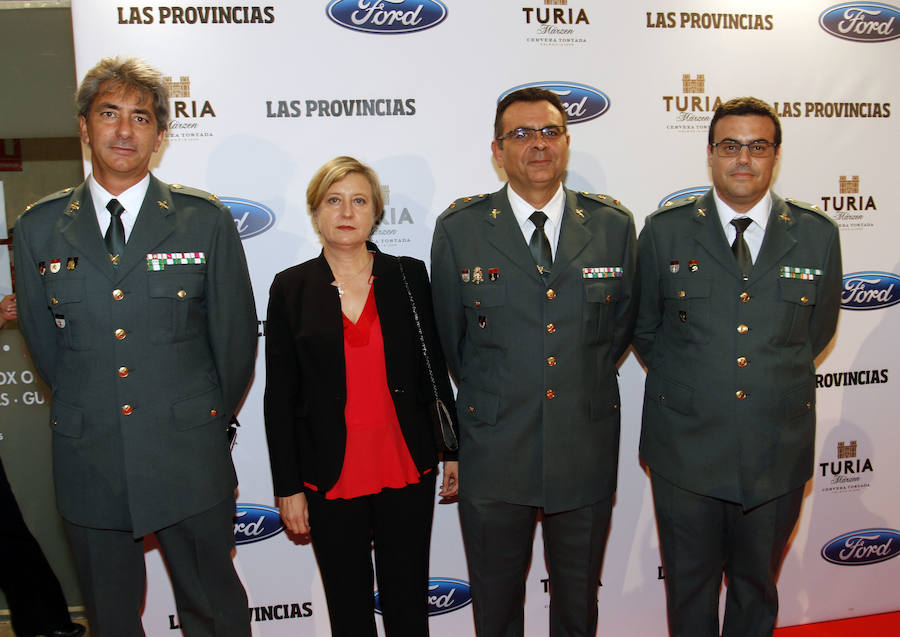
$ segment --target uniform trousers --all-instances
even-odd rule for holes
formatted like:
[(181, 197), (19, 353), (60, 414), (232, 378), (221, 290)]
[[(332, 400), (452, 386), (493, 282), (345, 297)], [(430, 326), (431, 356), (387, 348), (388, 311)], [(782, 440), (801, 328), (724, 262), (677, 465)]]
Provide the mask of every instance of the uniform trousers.
[[(461, 495), (459, 509), (471, 585), (476, 633), (479, 637), (521, 637), (524, 633), (524, 602), (526, 577), (530, 563), (536, 523), (541, 508)], [(594, 637), (597, 626), (597, 595), (604, 551), (611, 517), (612, 497), (581, 508), (542, 516), (544, 552), (550, 580), (550, 637)]]
[(723, 637), (769, 637), (773, 634), (778, 608), (776, 580), (786, 546), (799, 515), (803, 494), (803, 486), (747, 511), (738, 504), (684, 490), (651, 471), (651, 479), (665, 580), (670, 636), (675, 637), (719, 637), (719, 597), (723, 573), (727, 580), (726, 606), (722, 633)]
[(8, 601), (12, 628), (17, 636), (26, 637), (48, 633), (52, 630), (70, 628), (71, 622), (66, 600), (58, 580), (36, 540), (27, 527), (13, 493), (0, 460), (0, 533), (0, 587)]
[(428, 637), (428, 570), (435, 491), (435, 470), (423, 475), (419, 483), (396, 489), (385, 489), (378, 493), (354, 498), (326, 500), (319, 492), (306, 490), (309, 512), (310, 533), (325, 592), (333, 637), (376, 637), (372, 551), (374, 544), (374, 560), (382, 618), (387, 637)]
[[(233, 496), (207, 510), (155, 532), (170, 575), (180, 624), (187, 637), (250, 637), (247, 596), (234, 568), (232, 557), (234, 546), (233, 523), (236, 502)], [(66, 527), (75, 558), (77, 570), (88, 613), (92, 637), (142, 637), (144, 633), (141, 620), (146, 584), (145, 560), (142, 538), (135, 539), (130, 531), (89, 528), (66, 521)]]

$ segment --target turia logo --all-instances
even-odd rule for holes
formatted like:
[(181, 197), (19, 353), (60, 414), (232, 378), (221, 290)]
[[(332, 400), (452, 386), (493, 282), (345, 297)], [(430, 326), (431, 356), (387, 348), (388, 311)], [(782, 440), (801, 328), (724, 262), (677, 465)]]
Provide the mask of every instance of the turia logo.
[(498, 102), (511, 93), (521, 89), (535, 87), (551, 91), (559, 96), (567, 113), (567, 124), (577, 124), (598, 118), (609, 110), (611, 102), (608, 96), (598, 89), (582, 84), (570, 82), (535, 82), (514, 87), (506, 91), (498, 98)]
[(696, 186), (692, 187), (688, 187), (674, 192), (666, 196), (659, 202), (658, 207), (661, 208), (668, 205), (677, 200), (687, 197), (698, 197), (704, 195), (710, 190), (710, 186)]
[(446, 19), (448, 11), (446, 5), (439, 0), (331, 0), (326, 9), (327, 16), (335, 23), (349, 29), (368, 33), (385, 34), (410, 33), (427, 29), (436, 26)]
[(262, 505), (237, 503), (236, 512), (234, 519), (234, 534), (236, 545), (249, 544), (270, 538), (280, 533), (284, 530), (278, 509)]
[(874, 2), (850, 2), (837, 5), (823, 11), (819, 18), (819, 23), (822, 29), (834, 36), (842, 39), (859, 42), (882, 42), (900, 38), (900, 9), (886, 4)]
[(841, 296), (841, 308), (849, 310), (867, 310), (882, 309), (900, 303), (900, 290), (894, 289), (900, 285), (900, 276), (890, 273), (874, 271), (867, 271), (847, 274), (843, 276), (843, 288)]
[(275, 221), (275, 216), (273, 211), (263, 204), (246, 199), (231, 197), (220, 197), (219, 200), (230, 210), (240, 237), (243, 240), (263, 233), (273, 226)]
[[(470, 584), (462, 580), (450, 578), (431, 578), (429, 581), (427, 599), (429, 617), (453, 612), (471, 604)], [(381, 615), (380, 595), (376, 590), (375, 597), (375, 611)]]
[(855, 531), (841, 535), (828, 542), (821, 550), (822, 558), (834, 564), (856, 566), (882, 562), (897, 556), (900, 552), (900, 532), (891, 529), (876, 528)]

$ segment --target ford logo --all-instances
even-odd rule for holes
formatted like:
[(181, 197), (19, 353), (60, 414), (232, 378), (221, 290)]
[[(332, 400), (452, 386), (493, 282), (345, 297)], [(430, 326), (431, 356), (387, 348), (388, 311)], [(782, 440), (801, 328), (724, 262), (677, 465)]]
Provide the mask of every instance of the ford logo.
[[(463, 580), (448, 578), (430, 578), (428, 586), (427, 600), (428, 604), (428, 616), (434, 616), (449, 613), (460, 609), (470, 604), (472, 600), (469, 584)], [(375, 611), (381, 615), (381, 610), (379, 593), (375, 592)]]
[(849, 273), (843, 276), (843, 287), (841, 295), (841, 305), (843, 309), (852, 310), (869, 310), (887, 308), (900, 302), (900, 276), (891, 273), (870, 271), (866, 272)]
[(822, 548), (821, 555), (826, 561), (840, 565), (863, 565), (886, 561), (900, 554), (900, 532), (890, 529), (879, 529), (860, 530), (844, 534), (833, 539)]
[(704, 195), (710, 190), (710, 186), (697, 186), (693, 187), (690, 187), (679, 190), (668, 195), (661, 200), (658, 205), (660, 208), (671, 202), (687, 197), (692, 196), (698, 197)]
[(283, 527), (278, 509), (268, 506), (252, 504), (242, 504), (238, 503), (236, 509), (236, 513), (234, 517), (234, 536), (236, 544), (248, 544), (264, 540), (274, 536), (283, 531)]
[(507, 91), (500, 96), (498, 102), (511, 93), (524, 88), (536, 87), (554, 92), (560, 97), (567, 114), (567, 124), (573, 124), (580, 123), (596, 119), (605, 113), (610, 107), (610, 100), (608, 96), (598, 89), (582, 84), (567, 82), (537, 82), (518, 86)]
[(900, 9), (883, 3), (850, 2), (837, 5), (823, 11), (819, 18), (819, 24), (827, 32), (839, 38), (860, 42), (881, 42), (900, 38)]
[(229, 197), (220, 197), (219, 199), (230, 211), (241, 239), (246, 239), (261, 234), (274, 225), (275, 217), (273, 211), (263, 204), (245, 199)]
[(326, 11), (329, 18), (338, 25), (361, 32), (385, 34), (407, 33), (424, 30), (436, 26), (447, 17), (447, 6), (439, 0), (332, 0), (328, 5)]

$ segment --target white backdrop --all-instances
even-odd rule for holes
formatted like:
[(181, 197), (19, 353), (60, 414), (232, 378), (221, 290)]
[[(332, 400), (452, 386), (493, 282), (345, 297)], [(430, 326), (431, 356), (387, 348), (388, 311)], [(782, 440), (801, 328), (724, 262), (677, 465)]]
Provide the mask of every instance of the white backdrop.
[[(104, 55), (141, 56), (172, 78), (174, 123), (153, 172), (165, 181), (202, 187), (230, 201), (248, 256), (260, 319), (264, 321), (268, 287), (275, 272), (315, 256), (320, 248), (305, 211), (305, 188), (315, 170), (333, 155), (351, 154), (375, 167), (388, 191), (385, 221), (374, 238), (384, 251), (427, 259), (435, 217), (456, 197), (495, 190), (504, 182), (489, 153), (497, 98), (512, 88), (531, 83), (552, 84), (569, 108), (572, 144), (567, 184), (575, 189), (609, 193), (629, 206), (639, 223), (673, 192), (709, 187), (705, 150), (708, 121), (717, 101), (751, 94), (772, 102), (783, 117), (784, 145), (776, 192), (820, 205), (841, 224), (845, 273), (867, 273), (846, 278), (848, 311), (842, 311), (838, 337), (819, 367), (817, 467), (780, 580), (782, 625), (900, 609), (899, 560), (889, 560), (900, 551), (896, 416), (891, 412), (892, 366), (898, 361), (897, 308), (885, 307), (900, 301), (900, 258), (893, 239), (898, 231), (896, 72), (900, 40), (900, 9), (885, 4), (712, 0), (618, 3), (583, 0), (332, 0), (272, 0), (268, 4), (235, 6), (214, 1), (127, 6), (98, 0), (72, 1), (78, 79)], [(234, 456), (240, 480), (238, 539), (237, 567), (248, 591), (255, 635), (329, 635), (326, 607), (311, 548), (292, 544), (267, 508), (273, 505), (261, 405), (266, 371), (260, 355), (253, 384), (239, 416), (242, 426)], [(631, 353), (621, 369), (622, 425), (618, 492), (599, 596), (601, 635), (655, 636), (665, 634), (664, 595), (649, 483), (636, 457), (644, 372)], [(456, 505), (437, 504), (432, 556), (432, 633), (438, 637), (471, 634), (472, 626)], [(168, 635), (178, 626), (169, 584), (158, 550), (148, 552), (149, 590), (143, 622), (149, 635)], [(528, 584), (526, 635), (546, 635), (548, 597), (539, 530)]]

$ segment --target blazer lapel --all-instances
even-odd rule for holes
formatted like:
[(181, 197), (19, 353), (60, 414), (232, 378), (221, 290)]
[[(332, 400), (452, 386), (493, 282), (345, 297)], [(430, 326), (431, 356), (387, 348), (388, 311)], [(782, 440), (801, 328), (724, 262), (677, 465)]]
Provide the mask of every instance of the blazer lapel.
[(721, 224), (711, 188), (706, 194), (695, 201), (694, 208), (695, 212), (693, 218), (698, 227), (694, 234), (695, 239), (707, 252), (713, 258), (729, 273), (736, 278), (742, 278), (743, 275), (738, 266)]
[(84, 182), (73, 190), (63, 216), (58, 223), (58, 227), (62, 235), (82, 257), (89, 261), (102, 273), (111, 279), (115, 278), (115, 271), (109, 259), (109, 254), (100, 231), (95, 211), (87, 182)]
[[(150, 183), (135, 224), (127, 242), (125, 252), (116, 273), (116, 280), (121, 279), (131, 271), (137, 265), (146, 262), (146, 255), (174, 230), (174, 216), (175, 207), (169, 188), (150, 174)], [(190, 249), (190, 245), (183, 248)]]
[(577, 207), (577, 197), (575, 193), (566, 189), (566, 203), (561, 220), (561, 225), (556, 254), (550, 269), (550, 274), (546, 281), (547, 285), (551, 285), (566, 269), (571, 261), (586, 247), (593, 237), (593, 233), (585, 226), (590, 213)]
[(488, 242), (520, 268), (536, 279), (540, 276), (518, 223), (510, 205), (506, 189), (508, 185), (502, 189), (492, 194), (489, 201), (490, 209), (486, 210), (484, 219), (485, 227), (485, 236)]
[(772, 209), (770, 213), (764, 238), (757, 261), (753, 268), (752, 280), (760, 280), (766, 272), (772, 268), (776, 267), (786, 253), (793, 249), (798, 241), (791, 235), (796, 222), (786, 202), (776, 194), (772, 192)]

